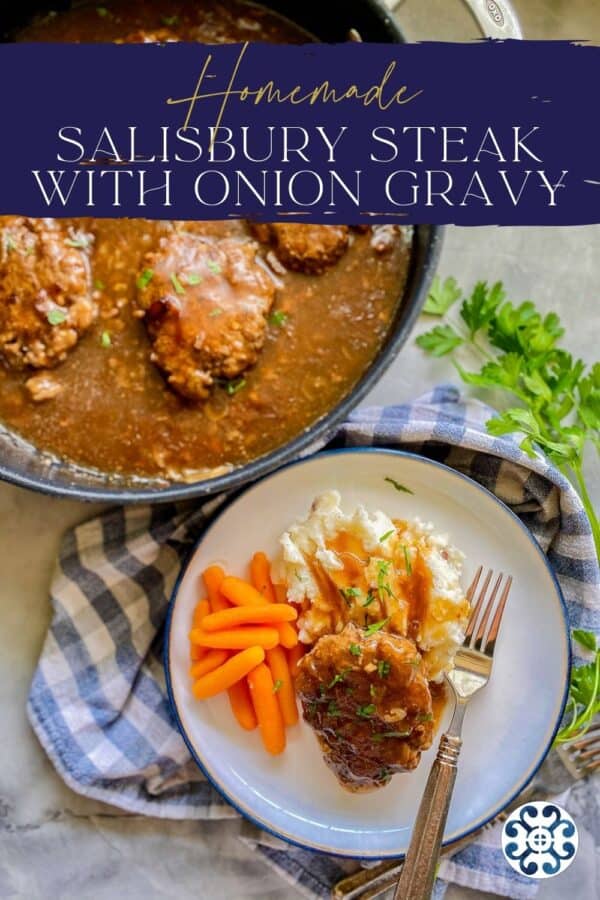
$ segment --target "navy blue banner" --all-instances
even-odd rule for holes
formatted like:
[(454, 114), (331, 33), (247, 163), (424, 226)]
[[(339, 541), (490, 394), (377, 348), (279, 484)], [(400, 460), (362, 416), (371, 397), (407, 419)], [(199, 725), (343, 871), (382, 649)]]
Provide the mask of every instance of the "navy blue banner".
[(600, 48), (563, 42), (484, 42), (468, 44), (430, 43), (407, 45), (362, 44), (286, 46), (263, 44), (211, 46), (181, 43), (130, 45), (0, 44), (3, 129), (0, 174), (0, 212), (42, 216), (138, 216), (174, 219), (222, 219), (232, 216), (271, 220), (286, 215), (291, 221), (489, 224), (584, 224), (600, 222), (600, 121), (596, 93), (600, 78)]

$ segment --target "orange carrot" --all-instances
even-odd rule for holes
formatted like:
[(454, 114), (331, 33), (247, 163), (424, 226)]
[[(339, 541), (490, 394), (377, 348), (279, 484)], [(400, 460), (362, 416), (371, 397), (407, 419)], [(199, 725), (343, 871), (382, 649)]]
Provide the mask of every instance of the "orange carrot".
[(204, 699), (215, 695), (230, 688), (263, 662), (265, 654), (263, 648), (252, 646), (233, 656), (216, 669), (195, 681), (192, 688), (194, 695), (199, 699)]
[(192, 643), (190, 645), (190, 659), (192, 662), (196, 662), (202, 659), (206, 653), (206, 648)]
[(268, 599), (264, 596), (249, 583), (239, 578), (232, 576), (226, 576), (223, 580), (220, 588), (221, 592), (230, 602), (236, 606), (263, 605), (269, 603)]
[(200, 600), (194, 609), (192, 621), (193, 627), (199, 627), (202, 621), (211, 611), (210, 605), (208, 600)]
[(224, 663), (227, 659), (229, 654), (226, 650), (220, 649), (205, 650), (205, 653), (201, 660), (193, 663), (190, 669), (190, 677), (194, 680), (212, 671)]
[(278, 625), (277, 627), (279, 635), (279, 640), (282, 646), (289, 650), (298, 644), (298, 635), (293, 625), (289, 622), (285, 622)]
[(253, 707), (248, 685), (247, 680), (243, 678), (227, 690), (232, 711), (238, 723), (243, 728), (249, 731), (254, 730), (257, 726), (257, 718)]
[(294, 689), (285, 650), (281, 647), (276, 647), (266, 652), (266, 661), (271, 673), (274, 684), (274, 688), (285, 726), (292, 726), (298, 722), (298, 714)]
[(288, 604), (271, 604), (263, 605), (236, 607), (206, 616), (202, 622), (202, 630), (212, 632), (241, 625), (252, 624), (267, 624), (289, 622), (297, 618), (297, 611)]
[(256, 552), (252, 558), (250, 566), (251, 581), (255, 589), (271, 603), (276, 602), (276, 597), (270, 575), (270, 563), (268, 558), (264, 552)]
[(298, 663), (303, 656), (306, 650), (306, 646), (298, 642), (295, 646), (288, 650), (287, 657), (288, 664), (292, 678), (296, 678), (298, 671)]
[(195, 644), (205, 647), (225, 649), (242, 649), (255, 646), (270, 649), (279, 643), (279, 632), (273, 627), (250, 626), (246, 627), (233, 628), (211, 633), (198, 629), (193, 629), (190, 635), (191, 641)]
[(221, 585), (225, 576), (223, 569), (217, 565), (212, 565), (203, 571), (203, 579), (208, 595), (212, 612), (216, 612), (228, 608), (229, 605), (223, 596), (220, 590)]
[(280, 753), (285, 749), (286, 741), (284, 724), (279, 705), (274, 690), (273, 680), (269, 668), (262, 662), (248, 674), (248, 682), (250, 691), (264, 746), (269, 753), (276, 755)]

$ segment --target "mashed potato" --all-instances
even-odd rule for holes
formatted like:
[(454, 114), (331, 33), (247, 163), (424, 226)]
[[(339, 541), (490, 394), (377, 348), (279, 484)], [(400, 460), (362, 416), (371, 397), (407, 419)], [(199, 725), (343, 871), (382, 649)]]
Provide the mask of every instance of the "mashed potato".
[(349, 621), (372, 632), (383, 629), (412, 639), (423, 657), (424, 671), (428, 680), (439, 680), (452, 666), (455, 653), (463, 640), (469, 609), (460, 581), (464, 555), (449, 543), (447, 536), (434, 533), (433, 526), (416, 520), (409, 522), (392, 520), (382, 511), (369, 512), (361, 505), (347, 514), (341, 509), (339, 492), (328, 491), (315, 499), (308, 517), (293, 524), (281, 537), (281, 555), (274, 565), (274, 580), (285, 585), (289, 602), (300, 604), (299, 635), (302, 642), (312, 644), (325, 634), (339, 633)]

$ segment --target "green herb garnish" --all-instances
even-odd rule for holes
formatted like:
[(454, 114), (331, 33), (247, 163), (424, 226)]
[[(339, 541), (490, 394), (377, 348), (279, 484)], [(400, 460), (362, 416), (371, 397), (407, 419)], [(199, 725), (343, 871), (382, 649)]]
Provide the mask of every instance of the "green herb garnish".
[(433, 714), (431, 713), (421, 713), (416, 717), (418, 722), (423, 722), (421, 723), (432, 721), (433, 719)]
[(381, 543), (387, 540), (391, 535), (395, 533), (395, 529), (390, 529), (390, 530), (386, 532), (379, 538), (379, 542)]
[(162, 16), (161, 19), (162, 24), (168, 27), (174, 26), (174, 25), (178, 24), (179, 20), (179, 15), (173, 15), (171, 16)]
[(96, 11), (98, 15), (102, 18), (104, 18), (110, 15), (110, 14), (109, 10), (105, 7), (96, 7)]
[(349, 651), (353, 656), (357, 657), (361, 655), (361, 650), (360, 645), (359, 645), (355, 643), (351, 643), (349, 646)]
[(600, 709), (600, 650), (595, 633), (578, 629), (574, 629), (572, 633), (573, 637), (583, 648), (595, 654), (594, 658), (591, 662), (572, 668), (570, 678), (570, 685), (569, 696), (565, 713), (569, 720), (560, 730), (555, 739), (556, 744), (564, 743), (581, 737), (586, 733)]
[(152, 269), (147, 268), (146, 267), (138, 278), (136, 283), (139, 290), (144, 290), (153, 278), (154, 273)]
[(67, 313), (62, 309), (58, 308), (54, 308), (49, 310), (46, 317), (50, 325), (55, 326), (59, 325), (63, 323), (67, 320)]
[(423, 314), (434, 316), (443, 316), (448, 310), (461, 296), (462, 292), (454, 278), (450, 277), (443, 282), (437, 276), (433, 283), (423, 309)]
[(97, 279), (94, 282), (94, 288), (99, 291), (103, 291), (105, 289), (105, 285), (104, 284), (101, 280)]
[(340, 588), (340, 593), (343, 598), (348, 606), (351, 607), (353, 600), (359, 598), (361, 594), (361, 592), (358, 588), (354, 587), (350, 587), (346, 588)]
[(390, 617), (385, 619), (371, 624), (365, 627), (365, 634), (367, 637), (371, 636), (379, 631), (387, 625), (390, 621)]
[(353, 670), (351, 668), (347, 668), (336, 674), (331, 681), (327, 687), (330, 689), (339, 683), (343, 682), (347, 674)]
[(372, 704), (362, 705), (357, 707), (356, 711), (356, 715), (361, 718), (371, 718), (376, 712), (376, 708), (375, 704), (371, 703)]
[(221, 273), (221, 266), (215, 261), (211, 259), (207, 259), (206, 264), (208, 268), (213, 274), (217, 275)]
[(393, 486), (397, 491), (404, 492), (409, 494), (413, 494), (414, 492), (405, 486), (394, 479), (386, 476), (383, 481), (385, 481), (393, 485)]
[(278, 679), (274, 682), (272, 691), (274, 695), (275, 694), (280, 690), (283, 685), (283, 681), (280, 679)]
[(220, 316), (223, 312), (224, 311), (220, 308), (215, 308), (209, 313), (209, 317), (212, 318)]
[(388, 781), (392, 778), (392, 773), (388, 768), (383, 767), (378, 774), (378, 779)]
[(199, 284), (202, 280), (202, 276), (197, 273), (188, 273), (185, 277), (187, 284), (191, 286)]
[(389, 581), (386, 580), (390, 570), (391, 562), (384, 560), (379, 560), (376, 565), (377, 573), (377, 588), (381, 599), (383, 599), (383, 595), (386, 594), (390, 597), (394, 597)]
[(86, 249), (89, 243), (89, 239), (84, 236), (79, 236), (74, 238), (66, 238), (64, 242), (68, 246), (80, 249)]
[(111, 336), (109, 331), (103, 331), (101, 335), (101, 339), (100, 343), (103, 348), (109, 348), (112, 342), (111, 340)]
[(337, 716), (341, 715), (341, 710), (337, 704), (335, 700), (331, 700), (328, 705), (327, 710), (327, 714), (331, 716), (337, 717)]
[(232, 381), (227, 382), (226, 391), (229, 396), (233, 396), (243, 389), (246, 384), (246, 379), (242, 377)]
[(16, 243), (12, 237), (9, 233), (5, 232), (3, 241), (6, 252), (14, 251), (16, 248)]
[(377, 598), (374, 592), (371, 588), (369, 588), (365, 602), (363, 604), (363, 608), (365, 608), (371, 605), (373, 601)]
[(185, 290), (180, 281), (176, 273), (171, 273), (170, 279), (175, 291), (179, 295), (185, 294)]
[(385, 660), (380, 660), (377, 665), (377, 671), (380, 678), (387, 677), (391, 670), (391, 666), (389, 662)]
[[(583, 471), (584, 456), (587, 443), (600, 447), (600, 362), (587, 368), (583, 361), (574, 358), (559, 343), (565, 331), (556, 313), (542, 314), (530, 300), (517, 305), (505, 299), (504, 286), (499, 282), (491, 286), (480, 280), (469, 295), (463, 295), (454, 281), (441, 284), (438, 277), (433, 283), (428, 311), (430, 315), (445, 315), (462, 296), (458, 316), (417, 338), (417, 344), (435, 357), (453, 353), (458, 349), (484, 360), (480, 368), (470, 371), (454, 356), (453, 361), (462, 380), (477, 387), (503, 391), (514, 405), (486, 422), (488, 432), (496, 436), (519, 433), (521, 449), (533, 457), (540, 450), (577, 486), (591, 525), (597, 551), (600, 555), (600, 521), (589, 494)], [(439, 302), (440, 290), (445, 293), (444, 303)]]
[(403, 551), (405, 563), (406, 571), (409, 576), (412, 574), (412, 567), (410, 559), (406, 545), (403, 545)]
[(288, 314), (281, 310), (278, 310), (271, 314), (269, 318), (269, 323), (274, 326), (278, 327), (282, 327), (288, 319)]
[(392, 731), (381, 733), (374, 734), (371, 739), (376, 742), (380, 742), (385, 739), (396, 738), (403, 738), (409, 736), (411, 733), (410, 729), (406, 731)]

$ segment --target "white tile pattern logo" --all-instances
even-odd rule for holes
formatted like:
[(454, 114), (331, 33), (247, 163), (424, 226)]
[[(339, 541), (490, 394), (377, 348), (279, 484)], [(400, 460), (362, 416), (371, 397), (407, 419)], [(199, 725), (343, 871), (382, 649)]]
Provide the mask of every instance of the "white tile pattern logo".
[(575, 858), (578, 846), (578, 835), (577, 828), (571, 816), (556, 804), (544, 801), (532, 801), (521, 806), (512, 813), (505, 823), (502, 834), (502, 848), (505, 858), (514, 870), (524, 876), (539, 879), (550, 878), (566, 870)]

